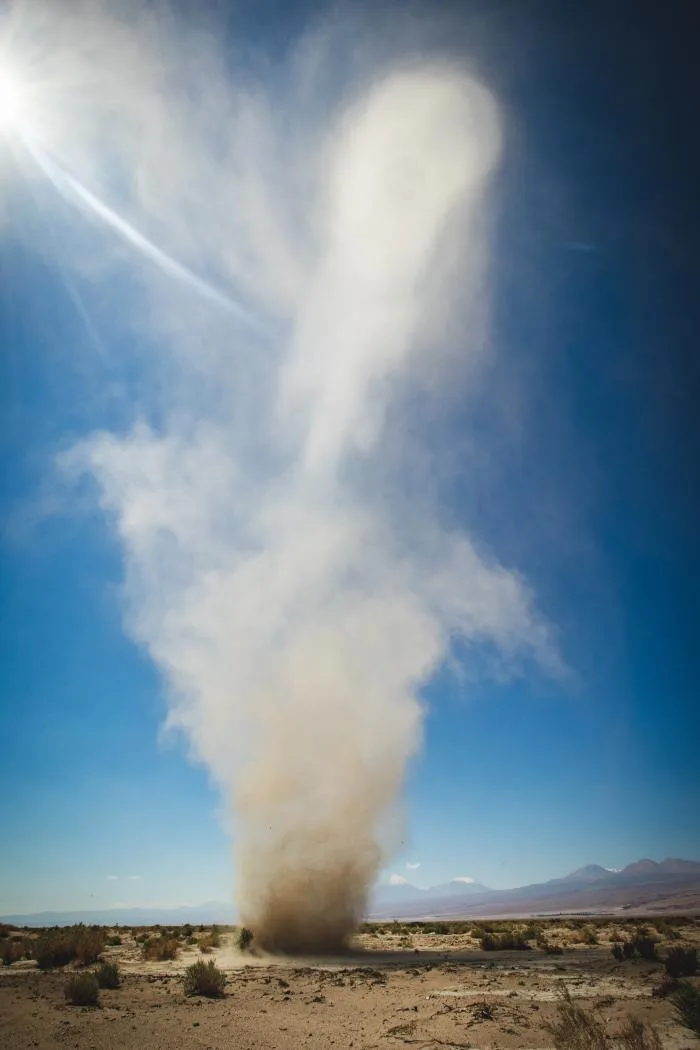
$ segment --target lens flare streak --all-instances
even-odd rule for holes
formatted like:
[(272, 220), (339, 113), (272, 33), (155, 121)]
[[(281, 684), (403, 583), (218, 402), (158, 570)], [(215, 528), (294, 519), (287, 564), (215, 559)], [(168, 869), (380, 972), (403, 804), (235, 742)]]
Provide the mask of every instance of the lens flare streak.
[(35, 161), (54, 187), (69, 203), (81, 206), (99, 218), (125, 242), (135, 248), (155, 264), (167, 275), (187, 285), (204, 298), (234, 315), (249, 328), (261, 332), (265, 331), (259, 320), (249, 311), (200, 277), (160, 248), (89, 190), (76, 178), (64, 170), (35, 142), (26, 136), (22, 136), (24, 144)]

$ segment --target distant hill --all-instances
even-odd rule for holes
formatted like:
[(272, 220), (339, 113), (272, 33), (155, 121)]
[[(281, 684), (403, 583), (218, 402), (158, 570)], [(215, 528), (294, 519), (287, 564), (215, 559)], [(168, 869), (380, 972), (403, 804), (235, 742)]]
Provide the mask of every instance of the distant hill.
[(588, 911), (700, 911), (700, 861), (669, 859), (659, 862), (643, 859), (616, 871), (594, 864), (588, 864), (564, 876), (539, 883), (507, 890), (493, 890), (479, 884), (453, 882), (417, 892), (412, 901), (404, 890), (400, 901), (390, 901), (377, 894), (370, 910), (371, 918), (482, 917)]
[(117, 926), (183, 925), (187, 923), (192, 925), (231, 924), (237, 922), (237, 913), (231, 903), (217, 902), (208, 902), (197, 906), (184, 906), (176, 908), (143, 908), (129, 907), (86, 911), (64, 912), (49, 911), (24, 915), (10, 915), (1, 917), (0, 921), (19, 926), (38, 926), (69, 925), (77, 923)]
[[(387, 919), (486, 917), (589, 912), (700, 912), (700, 861), (671, 858), (658, 862), (644, 858), (617, 871), (594, 864), (588, 864), (564, 876), (544, 882), (506, 890), (494, 890), (471, 880), (457, 879), (424, 890), (402, 880), (376, 887), (368, 909), (368, 918)], [(174, 908), (122, 908), (68, 912), (49, 912), (2, 916), (0, 920), (20, 926), (66, 925), (78, 922), (114, 926), (201, 924), (232, 924), (238, 920), (232, 903), (208, 902), (203, 905)]]

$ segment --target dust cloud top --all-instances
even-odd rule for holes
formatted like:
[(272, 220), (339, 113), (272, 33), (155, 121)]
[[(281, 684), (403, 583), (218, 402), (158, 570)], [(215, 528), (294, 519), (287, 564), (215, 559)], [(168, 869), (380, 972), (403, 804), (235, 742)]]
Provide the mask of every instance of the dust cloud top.
[[(526, 582), (439, 514), (429, 432), (440, 428), (442, 400), (463, 384), (464, 396), (488, 346), (488, 185), (499, 159), (501, 136), (496, 102), (459, 62), (401, 51), (400, 29), (382, 41), (371, 25), (347, 35), (339, 23), (306, 34), (282, 65), (240, 65), (215, 44), (216, 36), (134, 9), (128, 24), (94, 5), (74, 5), (53, 25), (50, 7), (34, 24), (51, 28), (51, 75), (72, 118), (64, 127), (49, 123), (35, 150), (49, 176), (93, 225), (90, 239), (63, 251), (63, 264), (111, 296), (120, 318), (119, 342), (139, 343), (138, 367), (148, 372), (128, 426), (96, 432), (64, 457), (64, 467), (91, 475), (124, 554), (127, 629), (157, 665), (168, 688), (168, 725), (185, 733), (193, 758), (206, 764), (231, 810), (241, 916), (263, 948), (290, 952), (335, 949), (345, 944), (363, 913), (373, 882), (399, 840), (399, 798), (407, 762), (421, 745), (421, 688), (447, 657), (453, 638), (500, 653), (504, 663), (525, 652), (550, 665), (557, 662), (547, 625), (536, 614)], [(425, 404), (431, 426), (414, 425), (415, 404)], [(201, 295), (204, 281), (219, 299)]]

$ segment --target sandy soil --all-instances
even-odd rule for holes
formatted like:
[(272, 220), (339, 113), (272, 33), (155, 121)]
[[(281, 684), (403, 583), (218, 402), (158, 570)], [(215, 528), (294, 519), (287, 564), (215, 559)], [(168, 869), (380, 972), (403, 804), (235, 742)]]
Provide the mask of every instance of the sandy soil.
[[(69, 1006), (64, 1000), (65, 970), (39, 972), (33, 962), (23, 961), (0, 969), (0, 1046), (13, 1050), (62, 1046), (84, 1050), (123, 1048), (274, 1050), (354, 1047), (358, 1050), (405, 1048), (546, 1048), (553, 1043), (542, 1024), (556, 1015), (558, 990), (564, 985), (603, 1020), (612, 1034), (629, 1014), (654, 1023), (669, 1050), (700, 1047), (700, 1042), (674, 1022), (669, 1000), (652, 996), (652, 988), (662, 980), (663, 964), (636, 960), (618, 964), (610, 955), (610, 945), (572, 945), (555, 957), (536, 950), (525, 952), (481, 952), (469, 936), (372, 934), (358, 938), (358, 951), (340, 959), (252, 959), (235, 951), (227, 934), (221, 947), (202, 957), (197, 947), (185, 948), (174, 962), (145, 962), (133, 937), (122, 932), (124, 945), (106, 949), (104, 957), (118, 962), (123, 978), (122, 988), (101, 991), (99, 1008)], [(227, 973), (226, 997), (217, 1001), (184, 996), (181, 973), (197, 958), (214, 959)], [(683, 929), (683, 944), (700, 942), (700, 927)], [(558, 938), (565, 943), (566, 928)]]

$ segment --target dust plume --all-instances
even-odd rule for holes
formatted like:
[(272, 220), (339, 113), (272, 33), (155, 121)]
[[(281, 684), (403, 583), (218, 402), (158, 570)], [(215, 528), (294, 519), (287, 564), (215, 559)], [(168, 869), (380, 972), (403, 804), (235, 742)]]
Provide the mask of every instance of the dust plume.
[[(109, 288), (115, 311), (113, 344), (139, 344), (130, 366), (147, 375), (127, 426), (92, 434), (64, 458), (64, 466), (90, 475), (123, 551), (128, 630), (160, 669), (168, 690), (168, 725), (185, 733), (194, 759), (206, 764), (231, 809), (241, 916), (263, 948), (281, 951), (314, 951), (342, 947), (363, 914), (371, 886), (399, 840), (402, 779), (421, 742), (422, 690), (460, 638), (466, 654), (488, 651), (505, 666), (529, 657), (555, 667), (556, 650), (525, 582), (459, 526), (441, 504), (439, 450), (451, 438), (443, 423), (444, 407), (462, 398), (467, 412), (481, 361), (488, 355), (488, 187), (502, 148), (497, 103), (461, 60), (402, 37), (401, 22), (358, 25), (338, 18), (302, 36), (282, 59), (257, 60), (210, 27), (187, 26), (133, 6), (124, 21), (91, 5), (74, 5), (52, 32), (51, 73), (72, 116), (69, 128), (36, 130), (41, 148), (98, 208), (64, 222), (93, 224), (74, 252), (68, 236), (63, 259)], [(181, 274), (195, 275), (241, 307), (237, 314), (221, 308)], [(153, 264), (155, 252), (175, 262), (168, 271)], [(117, 221), (139, 235), (115, 238)]]

